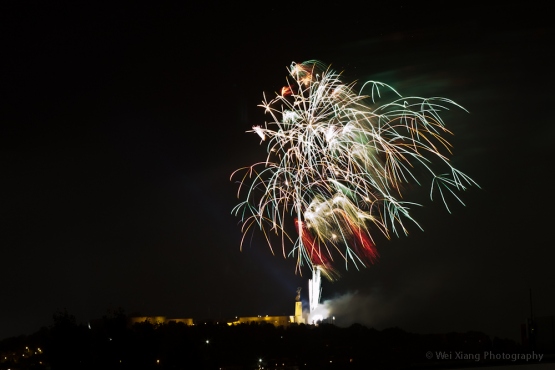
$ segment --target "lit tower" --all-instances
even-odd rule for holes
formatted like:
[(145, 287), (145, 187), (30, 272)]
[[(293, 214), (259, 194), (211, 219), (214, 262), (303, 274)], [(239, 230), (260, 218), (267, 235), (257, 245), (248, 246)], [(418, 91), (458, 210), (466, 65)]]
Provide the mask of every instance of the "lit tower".
[(291, 322), (298, 323), (298, 324), (303, 323), (305, 323), (305, 319), (303, 318), (302, 311), (302, 302), (300, 296), (301, 289), (300, 286), (297, 290), (297, 293), (295, 303), (295, 315), (291, 318)]
[(319, 303), (321, 294), (321, 284), (320, 267), (316, 266), (312, 271), (313, 278), (309, 280), (309, 297), (310, 313), (312, 313), (317, 307)]

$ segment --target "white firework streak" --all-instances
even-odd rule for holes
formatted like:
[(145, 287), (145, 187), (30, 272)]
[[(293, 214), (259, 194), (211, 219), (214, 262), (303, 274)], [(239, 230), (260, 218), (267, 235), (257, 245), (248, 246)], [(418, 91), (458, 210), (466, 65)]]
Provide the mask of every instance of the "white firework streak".
[(321, 268), (318, 266), (312, 270), (312, 279), (309, 279), (309, 285), (308, 283), (309, 291), (309, 312), (312, 313), (316, 309), (320, 302), (321, 290), (321, 278), (320, 274)]

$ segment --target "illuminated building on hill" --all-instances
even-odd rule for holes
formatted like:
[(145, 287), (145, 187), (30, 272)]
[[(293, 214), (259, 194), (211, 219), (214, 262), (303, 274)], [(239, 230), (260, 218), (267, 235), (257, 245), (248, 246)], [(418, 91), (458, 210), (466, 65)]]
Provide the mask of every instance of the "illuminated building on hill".
[(235, 321), (228, 322), (228, 325), (236, 325), (248, 323), (269, 323), (275, 326), (286, 326), (293, 323), (302, 324), (306, 323), (303, 313), (302, 307), (302, 303), (300, 298), (300, 294), (301, 288), (298, 288), (295, 303), (295, 310), (293, 316), (267, 316), (269, 315), (261, 316), (261, 315), (249, 317), (236, 317)]
[(129, 325), (133, 325), (139, 323), (148, 322), (155, 325), (166, 324), (172, 322), (179, 323), (183, 323), (186, 325), (194, 325), (193, 318), (168, 318), (164, 316), (141, 316), (137, 317), (129, 317)]

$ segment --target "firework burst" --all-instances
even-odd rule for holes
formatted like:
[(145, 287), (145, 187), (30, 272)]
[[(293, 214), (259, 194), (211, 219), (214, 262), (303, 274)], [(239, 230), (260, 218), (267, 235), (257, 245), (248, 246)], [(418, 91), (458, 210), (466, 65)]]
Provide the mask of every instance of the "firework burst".
[[(370, 230), (377, 230), (388, 238), (393, 234), (408, 233), (404, 223), (408, 220), (418, 225), (409, 213), (410, 207), (419, 204), (403, 200), (403, 194), (408, 184), (421, 184), (418, 178), (421, 173), (430, 179), (430, 198), (438, 194), (449, 211), (446, 196), (451, 195), (463, 203), (455, 193), (477, 183), (450, 164), (451, 145), (443, 135), (450, 134), (439, 115), (450, 106), (464, 109), (453, 101), (443, 98), (403, 97), (389, 85), (369, 80), (356, 92), (354, 83), (345, 84), (338, 73), (317, 61), (308, 61), (300, 64), (293, 63), (288, 70), (287, 85), (270, 101), (264, 96), (261, 106), (272, 119), (261, 126), (254, 126), (251, 131), (267, 144), (267, 156), (265, 160), (237, 170), (230, 177), (239, 177), (238, 197), (244, 199), (231, 211), (241, 218), (244, 244), (245, 236), (253, 227), (261, 229), (273, 253), (271, 234), (279, 236), (283, 256), (297, 258), (297, 272), (305, 263), (312, 269), (318, 267), (327, 278), (332, 279), (337, 276), (333, 267), (337, 261), (360, 268), (376, 261), (379, 256)], [(393, 92), (395, 99), (379, 106), (378, 101), (385, 91)]]

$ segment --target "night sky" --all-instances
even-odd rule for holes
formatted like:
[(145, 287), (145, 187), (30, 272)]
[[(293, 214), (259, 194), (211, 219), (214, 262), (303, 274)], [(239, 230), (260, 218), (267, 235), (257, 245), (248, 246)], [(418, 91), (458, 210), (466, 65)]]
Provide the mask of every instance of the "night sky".
[(215, 2), (193, 5), (135, 2), (101, 5), (95, 2), (3, 1), (0, 9), (1, 71), (1, 104), (0, 283), (0, 339), (33, 332), (52, 323), (52, 314), (65, 309), (83, 323), (121, 307), (129, 314), (156, 315), (201, 319), (259, 315), (293, 315), (297, 286), (305, 301), (309, 271), (295, 275), (295, 260), (273, 255), (257, 233), (241, 252), (239, 219), (231, 214), (238, 186), (230, 180), (231, 171), (266, 158), (258, 136), (245, 132), (269, 119), (257, 105), (283, 87), (289, 64), (317, 58), (342, 72), (346, 81), (378, 80), (389, 84), (404, 95), (440, 96), (452, 99), (470, 111), (454, 110), (445, 115), (447, 127), (455, 133), (453, 164), (481, 185), (460, 194), (466, 206), (452, 202), (450, 215), (440, 202), (430, 202), (427, 188), (415, 190), (412, 199), (424, 204), (413, 212), (424, 231), (409, 226), (410, 235), (388, 240), (378, 237), (379, 263), (362, 270), (340, 268), (341, 280), (323, 283), (323, 299), (333, 303), (337, 325), (347, 326), (355, 322), (379, 329), (395, 326), (420, 334), (475, 330), (520, 341), (520, 326), (530, 314), (530, 289), (536, 316), (555, 315), (553, 156), (555, 129), (553, 122), (554, 74), (550, 55), (555, 41), (550, 9), (531, 2), (487, 8), (448, 4), (448, 8), (434, 8), (414, 2), (367, 2), (363, 6), (340, 2), (334, 5), (289, 2), (245, 5)]

